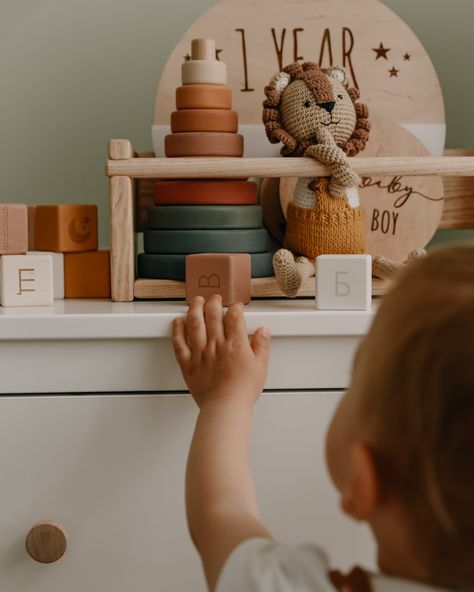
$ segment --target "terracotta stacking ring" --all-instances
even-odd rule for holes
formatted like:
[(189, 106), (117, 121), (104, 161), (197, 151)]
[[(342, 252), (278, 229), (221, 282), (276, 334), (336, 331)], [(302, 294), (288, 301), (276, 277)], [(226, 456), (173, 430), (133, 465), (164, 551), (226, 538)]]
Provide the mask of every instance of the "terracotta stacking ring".
[(235, 111), (219, 109), (188, 109), (175, 111), (171, 115), (171, 130), (173, 133), (188, 132), (224, 132), (233, 133), (237, 132), (238, 126), (238, 116)]
[(146, 253), (167, 254), (184, 254), (213, 252), (218, 253), (252, 253), (270, 251), (270, 236), (264, 227), (255, 229), (215, 230), (148, 230), (144, 232), (144, 248)]
[(230, 110), (232, 107), (232, 92), (230, 87), (224, 85), (208, 84), (195, 84), (178, 87), (176, 90), (176, 107), (178, 110), (193, 109), (219, 109)]
[[(157, 279), (163, 279), (185, 281), (185, 263), (186, 255), (182, 254), (149, 254), (143, 253), (138, 255), (137, 262), (137, 266), (138, 276), (142, 278)], [(274, 275), (272, 262), (273, 252), (251, 253), (251, 278), (269, 277)]]
[(156, 205), (253, 205), (257, 204), (257, 184), (249, 181), (213, 181), (166, 181), (155, 183), (154, 200)]
[(165, 205), (152, 207), (149, 211), (149, 229), (231, 229), (262, 228), (262, 211), (260, 206), (256, 205), (233, 206), (225, 205)]
[(217, 132), (182, 132), (184, 133), (169, 134), (165, 136), (165, 155), (168, 157), (209, 157), (213, 156), (222, 157), (241, 157), (243, 154), (243, 138), (240, 134)]

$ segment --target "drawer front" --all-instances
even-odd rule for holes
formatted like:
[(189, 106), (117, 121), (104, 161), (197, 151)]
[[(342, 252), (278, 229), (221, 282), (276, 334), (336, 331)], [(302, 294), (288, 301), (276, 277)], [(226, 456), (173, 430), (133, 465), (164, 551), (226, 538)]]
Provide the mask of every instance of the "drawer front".
[[(0, 341), (0, 393), (125, 392), (134, 391), (167, 392), (184, 390), (185, 386), (176, 363), (170, 339), (112, 339), (108, 340), (34, 341)], [(272, 340), (272, 348), (267, 389), (346, 389), (349, 380), (352, 356), (360, 340), (360, 336), (316, 336), (312, 337), (277, 337)]]
[[(2, 476), (2, 502), (0, 509), (0, 589), (5, 592), (78, 592), (99, 590), (119, 592), (138, 591), (206, 592), (198, 558), (187, 533), (184, 511), (184, 476), (186, 456), (196, 415), (194, 403), (188, 395), (103, 396), (15, 397), (0, 399), (0, 468)], [(373, 547), (367, 531), (339, 516), (336, 497), (329, 483), (324, 469), (322, 444), (328, 421), (338, 400), (338, 393), (266, 393), (256, 407), (253, 436), (252, 457), (262, 515), (275, 537), (291, 542), (314, 541), (323, 543), (338, 566), (345, 567), (355, 562), (371, 566)], [(48, 565), (38, 564), (25, 551), (25, 536), (35, 522), (49, 520), (62, 524), (68, 536), (68, 549), (60, 560)]]

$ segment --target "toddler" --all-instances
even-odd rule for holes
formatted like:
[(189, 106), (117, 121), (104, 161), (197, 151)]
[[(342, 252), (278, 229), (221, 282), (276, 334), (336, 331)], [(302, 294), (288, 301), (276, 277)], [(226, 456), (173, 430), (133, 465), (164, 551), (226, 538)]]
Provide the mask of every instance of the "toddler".
[(178, 364), (200, 410), (189, 454), (186, 481), (187, 516), (191, 537), (200, 555), (210, 592), (321, 592), (325, 591), (428, 592), (431, 587), (469, 591), (474, 589), (474, 246), (444, 248), (407, 266), (395, 287), (385, 296), (371, 328), (356, 354), (351, 384), (340, 403), (327, 433), (326, 454), (329, 474), (338, 491), (342, 510), (354, 519), (368, 523), (375, 537), (380, 574), (369, 574), (358, 567), (347, 576), (329, 571), (323, 550), (314, 545), (290, 546), (277, 542), (260, 520), (249, 461), (249, 441), (253, 407), (263, 388), (267, 373), (270, 343), (269, 331), (260, 327), (249, 341), (241, 304), (234, 304), (224, 313), (219, 296), (214, 296), (205, 304), (199, 296), (191, 303), (186, 320), (176, 319), (173, 325), (173, 341)]

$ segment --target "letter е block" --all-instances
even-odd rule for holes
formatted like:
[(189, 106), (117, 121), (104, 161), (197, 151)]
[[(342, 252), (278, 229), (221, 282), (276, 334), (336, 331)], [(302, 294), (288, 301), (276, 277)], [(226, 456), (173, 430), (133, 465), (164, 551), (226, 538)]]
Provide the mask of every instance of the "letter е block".
[(206, 253), (189, 255), (186, 258), (186, 300), (188, 304), (197, 296), (201, 296), (207, 299), (216, 294), (221, 295), (224, 307), (239, 301), (247, 304), (250, 300), (251, 258), (249, 254), (238, 254)]
[(320, 310), (370, 310), (372, 295), (372, 259), (370, 255), (322, 255), (316, 258), (316, 308)]
[(45, 255), (40, 256), (18, 255), (5, 255), (0, 258), (0, 302), (2, 306), (9, 307), (53, 305), (53, 281), (52, 260), (51, 256)]

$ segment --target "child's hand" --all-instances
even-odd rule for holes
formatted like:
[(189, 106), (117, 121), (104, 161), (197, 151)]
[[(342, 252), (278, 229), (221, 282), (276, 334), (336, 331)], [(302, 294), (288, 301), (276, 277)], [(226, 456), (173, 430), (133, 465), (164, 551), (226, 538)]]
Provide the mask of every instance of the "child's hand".
[(243, 303), (232, 304), (225, 315), (222, 306), (222, 298), (216, 295), (209, 299), (205, 305), (203, 297), (196, 297), (189, 307), (186, 322), (180, 317), (173, 322), (173, 343), (175, 354), (185, 381), (199, 408), (212, 401), (231, 398), (252, 406), (260, 395), (266, 379), (268, 367), (270, 336), (267, 329), (259, 328), (249, 342), (243, 311)]

